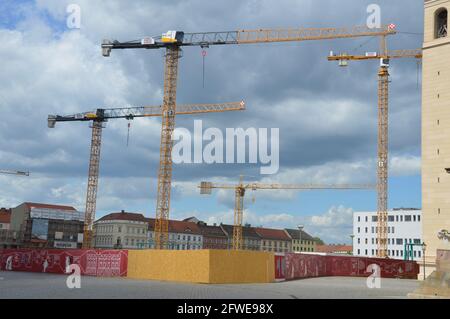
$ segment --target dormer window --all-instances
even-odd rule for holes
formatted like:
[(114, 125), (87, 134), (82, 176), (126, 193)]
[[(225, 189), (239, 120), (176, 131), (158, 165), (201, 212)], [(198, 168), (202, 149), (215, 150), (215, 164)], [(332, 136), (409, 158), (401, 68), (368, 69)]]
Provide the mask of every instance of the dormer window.
[(441, 9), (436, 12), (436, 38), (440, 38), (447, 37), (448, 29), (448, 13), (447, 9)]

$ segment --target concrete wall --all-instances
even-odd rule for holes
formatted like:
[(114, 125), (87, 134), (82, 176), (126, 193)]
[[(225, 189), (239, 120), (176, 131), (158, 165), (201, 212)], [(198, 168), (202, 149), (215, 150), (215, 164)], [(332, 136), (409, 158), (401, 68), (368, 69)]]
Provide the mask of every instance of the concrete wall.
[(138, 250), (134, 251), (130, 250), (128, 257), (128, 278), (183, 282), (204, 283), (255, 283), (272, 282), (274, 279), (274, 255), (271, 253), (246, 251), (214, 250), (193, 250), (189, 251), (171, 250)]

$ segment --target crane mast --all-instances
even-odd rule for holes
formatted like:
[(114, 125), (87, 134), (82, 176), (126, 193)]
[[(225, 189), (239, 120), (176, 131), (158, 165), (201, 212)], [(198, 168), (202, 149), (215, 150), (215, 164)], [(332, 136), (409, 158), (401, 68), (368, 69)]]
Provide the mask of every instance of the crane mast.
[(354, 60), (358, 61), (376, 59), (380, 59), (380, 66), (378, 72), (378, 121), (377, 162), (377, 236), (376, 245), (377, 243), (377, 257), (383, 258), (387, 257), (388, 239), (388, 146), (389, 136), (388, 132), (389, 96), (389, 59), (402, 58), (411, 58), (422, 59), (422, 49), (388, 51), (386, 40), (386, 36), (381, 36), (380, 47), (380, 52), (375, 54), (357, 55), (348, 55), (344, 53), (337, 55), (331, 54), (328, 58), (329, 61), (339, 61), (339, 66), (347, 66), (347, 61)]
[(254, 191), (258, 189), (267, 190), (269, 189), (274, 190), (323, 190), (328, 189), (341, 190), (358, 189), (356, 190), (365, 189), (369, 189), (367, 190), (375, 189), (375, 185), (367, 184), (307, 184), (297, 184), (259, 183), (255, 182), (251, 183), (243, 183), (243, 177), (241, 176), (238, 184), (225, 184), (208, 182), (202, 181), (198, 187), (200, 188), (200, 194), (211, 194), (213, 189), (234, 189), (235, 193), (235, 199), (234, 220), (233, 231), (232, 246), (233, 250), (241, 250), (243, 239), (242, 233), (243, 217), (243, 205), (245, 193), (247, 189)]

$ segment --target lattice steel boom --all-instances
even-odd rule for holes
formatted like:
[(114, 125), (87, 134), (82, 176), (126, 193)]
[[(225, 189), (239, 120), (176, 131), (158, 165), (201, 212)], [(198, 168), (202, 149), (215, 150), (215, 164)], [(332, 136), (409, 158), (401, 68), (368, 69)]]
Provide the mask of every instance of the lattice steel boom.
[(239, 184), (230, 184), (206, 182), (201, 182), (199, 186), (201, 194), (211, 194), (213, 189), (234, 189), (235, 193), (235, 201), (234, 218), (233, 233), (232, 246), (234, 250), (238, 250), (242, 249), (243, 235), (242, 236), (243, 213), (243, 204), (245, 193), (247, 189), (254, 191), (258, 189), (267, 190), (267, 189), (276, 190), (323, 190), (327, 189), (342, 190), (347, 190), (351, 189), (358, 190), (364, 189), (369, 190), (375, 189), (376, 185), (366, 184), (297, 184), (260, 183), (256, 182), (248, 183), (244, 183), (241, 175)]
[(422, 59), (422, 49), (404, 50), (397, 50), (387, 51), (386, 36), (381, 36), (380, 47), (380, 52), (366, 53), (366, 55), (349, 55), (345, 53), (336, 55), (332, 51), (328, 59), (330, 61), (339, 61), (339, 66), (347, 66), (347, 61), (354, 60), (358, 61), (365, 60), (380, 59), (380, 67), (378, 73), (378, 140), (377, 163), (377, 239), (377, 257), (387, 257), (388, 217), (388, 125), (389, 83), (389, 59), (404, 58), (411, 58)]

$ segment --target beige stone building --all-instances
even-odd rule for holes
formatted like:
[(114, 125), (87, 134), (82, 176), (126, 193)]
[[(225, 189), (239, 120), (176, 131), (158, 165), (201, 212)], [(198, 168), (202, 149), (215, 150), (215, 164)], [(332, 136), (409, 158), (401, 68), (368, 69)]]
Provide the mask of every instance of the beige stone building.
[(317, 241), (310, 235), (304, 231), (303, 230), (295, 229), (285, 229), (284, 231), (286, 232), (291, 239), (292, 240), (292, 244), (291, 244), (293, 253), (294, 252), (312, 252), (316, 251), (317, 243)]
[[(441, 232), (450, 230), (450, 91), (450, 37), (448, 33), (448, 12), (450, 8), (450, 0), (425, 0), (425, 17), (423, 55), (422, 121), (422, 193), (423, 215), (423, 239), (427, 247), (426, 256), (428, 262), (433, 263), (436, 257), (436, 249), (450, 249), (448, 240)], [(426, 274), (430, 273), (434, 267), (427, 267)]]
[(141, 247), (147, 243), (147, 235), (148, 223), (146, 218), (142, 214), (126, 212), (122, 210), (121, 212), (109, 214), (94, 222), (94, 244), (95, 248), (101, 248), (105, 249), (114, 248), (132, 249)]

